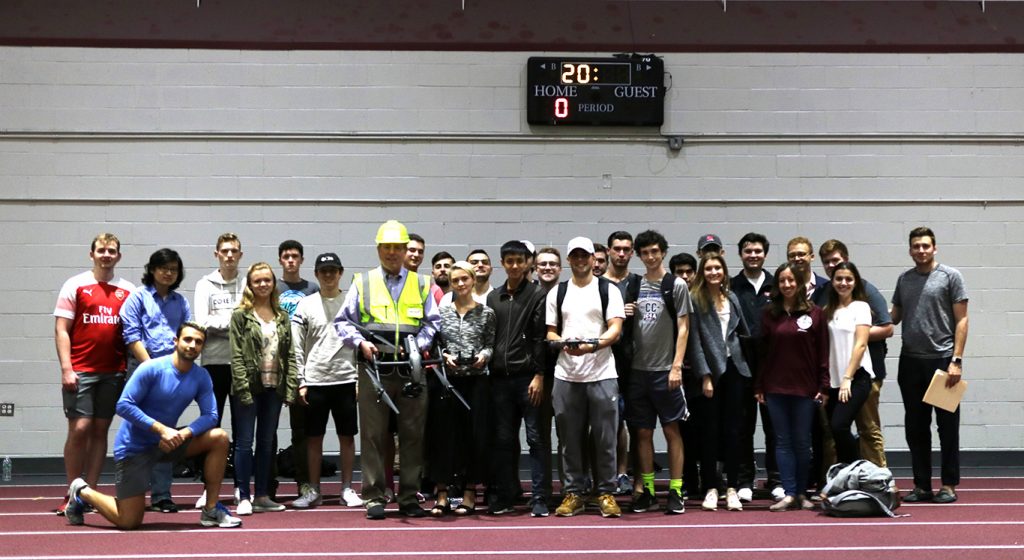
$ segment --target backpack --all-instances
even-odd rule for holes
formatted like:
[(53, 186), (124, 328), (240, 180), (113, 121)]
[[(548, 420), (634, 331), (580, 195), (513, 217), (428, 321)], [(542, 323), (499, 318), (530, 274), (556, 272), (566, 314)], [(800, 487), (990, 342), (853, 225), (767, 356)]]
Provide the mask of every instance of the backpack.
[[(280, 449), (276, 457), (277, 475), (283, 477), (290, 478), (298, 480), (300, 478), (297, 473), (295, 451), (291, 445), (286, 448)], [(337, 471), (337, 465), (332, 461), (326, 459), (322, 459), (321, 466), (321, 474), (325, 477), (330, 477), (335, 475)]]
[(859, 460), (849, 464), (836, 464), (830, 467), (826, 476), (827, 483), (823, 492), (827, 496), (822, 502), (823, 511), (828, 515), (838, 517), (864, 517), (877, 516), (900, 517), (892, 511), (899, 507), (900, 499), (890, 470), (876, 465), (867, 460)]

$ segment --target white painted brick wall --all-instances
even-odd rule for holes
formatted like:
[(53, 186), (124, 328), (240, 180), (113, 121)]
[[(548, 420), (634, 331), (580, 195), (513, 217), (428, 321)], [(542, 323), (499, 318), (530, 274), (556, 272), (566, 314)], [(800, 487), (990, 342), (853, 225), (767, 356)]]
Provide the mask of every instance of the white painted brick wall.
[[(866, 276), (889, 297), (897, 274), (909, 266), (904, 235), (913, 225), (930, 224), (939, 236), (940, 260), (963, 270), (972, 297), (967, 376), (973, 381), (963, 412), (962, 443), (968, 449), (1024, 448), (1023, 391), (1014, 374), (1024, 339), (1024, 295), (1009, 282), (1024, 269), (1020, 147), (1015, 144), (947, 142), (702, 143), (692, 137), (719, 134), (1015, 134), (1024, 128), (1024, 56), (989, 54), (677, 54), (664, 57), (673, 77), (662, 134), (688, 136), (678, 154), (651, 140), (652, 130), (530, 129), (523, 114), (526, 53), (236, 51), (0, 48), (0, 130), (46, 132), (224, 132), (379, 133), (393, 138), (317, 140), (102, 139), (49, 141), (0, 138), (0, 287), (6, 296), (0, 300), (0, 400), (17, 402), (18, 416), (0, 419), (3, 454), (59, 456), (65, 429), (59, 404), (50, 312), (62, 280), (87, 267), (87, 243), (98, 230), (114, 231), (124, 241), (121, 274), (136, 283), (147, 255), (163, 245), (178, 248), (186, 263), (185, 295), (215, 263), (210, 244), (224, 230), (242, 235), (246, 262), (275, 261), (277, 242), (292, 236), (305, 242), (308, 253), (339, 251), (349, 274), (375, 262), (370, 241), (379, 221), (397, 217), (428, 238), (428, 254), (443, 249), (461, 257), (470, 246), (496, 251), (507, 238), (559, 246), (580, 233), (602, 241), (613, 230), (658, 227), (678, 250), (691, 250), (698, 235), (714, 230), (731, 246), (747, 230), (762, 231), (774, 242), (768, 263), (779, 263), (785, 241), (795, 235), (846, 240)], [(890, 448), (905, 449), (900, 399), (895, 377), (898, 337), (889, 343), (891, 380), (883, 392), (882, 413)], [(507, 134), (486, 139), (401, 139), (402, 134)], [(590, 141), (611, 133), (633, 139), (610, 144)], [(576, 137), (576, 141), (548, 141), (547, 137)]]

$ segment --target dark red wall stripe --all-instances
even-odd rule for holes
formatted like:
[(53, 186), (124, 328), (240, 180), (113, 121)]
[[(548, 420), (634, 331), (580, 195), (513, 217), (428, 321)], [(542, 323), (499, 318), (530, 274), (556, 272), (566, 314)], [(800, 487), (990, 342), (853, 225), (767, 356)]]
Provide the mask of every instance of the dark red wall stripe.
[(950, 1), (728, 1), (726, 12), (719, 1), (653, 0), (465, 0), (465, 10), (457, 0), (202, 0), (197, 8), (195, 0), (3, 0), (0, 4), (0, 44), (9, 45), (263, 49), (558, 51), (636, 52), (823, 51), (862, 52), (1019, 52), (1024, 50), (1024, 2), (988, 1), (983, 12), (980, 2)]

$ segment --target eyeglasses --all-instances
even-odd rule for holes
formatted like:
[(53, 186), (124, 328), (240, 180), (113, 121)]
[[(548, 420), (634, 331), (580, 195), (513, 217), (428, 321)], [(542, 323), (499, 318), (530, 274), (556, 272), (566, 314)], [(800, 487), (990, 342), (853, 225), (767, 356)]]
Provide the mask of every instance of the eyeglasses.
[(810, 254), (807, 252), (790, 252), (786, 255), (790, 258), (805, 258)]
[(177, 267), (160, 266), (156, 268), (157, 272), (164, 274), (178, 274), (181, 270)]

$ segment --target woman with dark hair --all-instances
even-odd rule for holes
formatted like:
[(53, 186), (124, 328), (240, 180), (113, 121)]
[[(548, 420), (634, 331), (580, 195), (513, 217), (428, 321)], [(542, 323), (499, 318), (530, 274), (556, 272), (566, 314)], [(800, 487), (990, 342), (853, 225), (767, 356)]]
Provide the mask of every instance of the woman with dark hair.
[(430, 388), (431, 401), (428, 416), (427, 444), (429, 479), (436, 481), (436, 501), (430, 515), (437, 517), (447, 514), (450, 509), (448, 495), (451, 488), (462, 489), (463, 501), (453, 512), (457, 515), (468, 515), (475, 511), (477, 484), (486, 481), (490, 454), (488, 414), (489, 383), (487, 365), (493, 351), (496, 315), (492, 309), (475, 301), (473, 295), (475, 279), (473, 266), (468, 261), (459, 261), (453, 264), (449, 272), (450, 285), (454, 296), (452, 301), (439, 307), (441, 322), (440, 333), (445, 347), (443, 356), (452, 385), (468, 400), (471, 409), (467, 410), (458, 400), (446, 394), (444, 388), (433, 384)]
[(721, 480), (717, 468), (718, 458), (723, 460), (726, 477), (726, 506), (729, 511), (742, 511), (742, 505), (737, 493), (739, 470), (739, 436), (741, 413), (744, 408), (743, 395), (744, 378), (751, 378), (751, 373), (742, 353), (739, 337), (749, 333), (741, 312), (739, 300), (729, 289), (729, 276), (724, 257), (718, 251), (702, 255), (690, 293), (694, 309), (690, 316), (688, 352), (689, 362), (694, 373), (702, 378), (702, 396), (693, 403), (697, 426), (701, 428), (700, 461), (701, 483), (705, 498), (701, 508), (711, 511), (717, 509)]
[(839, 462), (849, 463), (859, 459), (859, 443), (851, 432), (851, 425), (870, 393), (874, 370), (870, 354), (867, 350), (869, 332), (873, 321), (864, 286), (857, 268), (852, 262), (843, 262), (834, 269), (825, 312), (830, 334), (830, 354), (829, 365), (831, 381), (827, 410)]
[(829, 378), (829, 335), (823, 310), (807, 300), (805, 283), (788, 262), (777, 268), (770, 302), (762, 315), (761, 337), (768, 350), (755, 379), (755, 396), (760, 403), (766, 403), (776, 432), (776, 455), (785, 494), (783, 499), (770, 507), (770, 511), (784, 511), (788, 509), (813, 509), (813, 504), (806, 496), (811, 450), (811, 427), (818, 407), (828, 398)]
[[(128, 351), (131, 368), (151, 359), (171, 354), (174, 350), (176, 333), (181, 324), (193, 318), (188, 300), (176, 291), (185, 276), (183, 264), (178, 252), (168, 248), (162, 248), (151, 254), (142, 278), (143, 286), (130, 294), (119, 312), (123, 329), (123, 340)], [(172, 500), (171, 491), (173, 463), (165, 462), (154, 467), (151, 476), (151, 510), (169, 513), (178, 512), (178, 506)]]
[[(232, 375), (231, 404), (235, 443), (235, 485), (240, 495), (236, 515), (250, 515), (254, 512), (272, 512), (285, 510), (285, 506), (275, 502), (269, 497), (271, 466), (275, 456), (274, 437), (277, 430), (282, 403), (291, 405), (297, 394), (297, 368), (293, 351), (289, 315), (280, 308), (274, 273), (269, 264), (262, 262), (250, 266), (241, 302), (232, 315), (229, 326), (229, 334), (232, 351), (231, 366)], [(250, 477), (255, 469), (255, 500), (250, 495)], [(257, 445), (253, 455), (254, 436)]]

